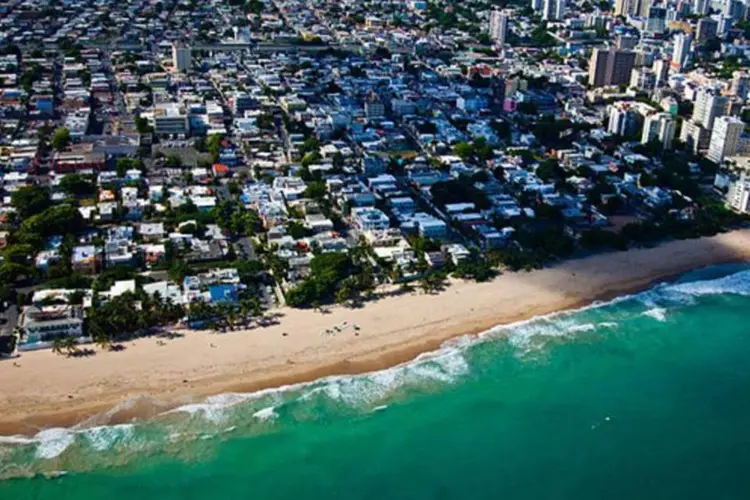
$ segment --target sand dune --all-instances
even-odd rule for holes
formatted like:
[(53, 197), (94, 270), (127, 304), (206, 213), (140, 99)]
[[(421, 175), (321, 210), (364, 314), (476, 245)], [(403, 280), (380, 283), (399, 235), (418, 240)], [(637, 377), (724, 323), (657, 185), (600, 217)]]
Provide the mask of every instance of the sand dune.
[[(348, 374), (380, 369), (410, 360), (423, 351), (433, 350), (452, 337), (480, 332), (494, 326), (638, 290), (696, 267), (750, 259), (750, 230), (741, 230), (711, 238), (670, 242), (655, 248), (600, 255), (561, 263), (543, 270), (526, 273), (507, 273), (488, 283), (457, 282), (438, 295), (415, 294), (384, 298), (359, 309), (336, 307), (326, 314), (285, 308), (278, 310), (280, 324), (238, 332), (219, 334), (188, 331), (183, 337), (170, 340), (143, 339), (129, 343), (123, 352), (100, 352), (86, 359), (69, 359), (47, 352), (24, 353), (18, 360), (0, 360), (0, 434), (36, 432), (40, 427), (73, 425), (80, 422), (99, 423), (145, 417), (174, 406), (222, 392), (245, 392), (313, 379), (332, 374)], [(335, 326), (341, 331), (324, 334)]]

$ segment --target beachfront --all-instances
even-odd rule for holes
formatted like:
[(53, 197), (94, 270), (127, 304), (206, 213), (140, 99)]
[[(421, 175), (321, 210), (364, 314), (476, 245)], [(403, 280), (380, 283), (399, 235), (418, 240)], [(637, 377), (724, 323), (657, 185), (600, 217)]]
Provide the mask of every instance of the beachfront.
[(487, 330), (493, 326), (572, 307), (638, 290), (696, 267), (750, 259), (750, 230), (740, 230), (710, 238), (670, 242), (655, 248), (599, 255), (561, 263), (540, 271), (504, 274), (489, 283), (456, 282), (437, 296), (420, 293), (386, 298), (356, 310), (337, 306), (326, 312), (280, 308), (277, 325), (223, 334), (191, 331), (171, 340), (141, 339), (127, 344), (123, 352), (99, 352), (90, 358), (70, 359), (54, 355), (50, 351), (25, 353), (20, 358), (0, 361), (0, 434), (32, 433), (45, 426), (72, 425), (89, 419), (89, 423), (120, 421), (153, 414), (215, 393), (244, 392), (309, 380), (332, 374), (348, 374), (380, 369), (412, 359), (420, 353), (434, 349), (450, 338)]

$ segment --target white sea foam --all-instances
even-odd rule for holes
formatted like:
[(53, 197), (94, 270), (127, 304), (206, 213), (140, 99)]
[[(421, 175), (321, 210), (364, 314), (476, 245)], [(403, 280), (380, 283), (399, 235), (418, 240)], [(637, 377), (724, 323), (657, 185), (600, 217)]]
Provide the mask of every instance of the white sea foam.
[(590, 323), (585, 323), (587, 324), (573, 325), (567, 328), (567, 332), (571, 333), (580, 332), (586, 332), (593, 331), (597, 329), (597, 325)]
[(619, 327), (619, 324), (616, 322), (602, 322), (597, 324), (598, 327), (603, 328), (614, 329)]
[(253, 415), (253, 417), (262, 421), (266, 421), (275, 419), (278, 415), (275, 410), (275, 406), (270, 406), (257, 411)]
[(653, 307), (643, 313), (643, 315), (651, 317), (656, 320), (662, 322), (666, 322), (667, 313), (667, 309), (660, 307)]
[(119, 424), (117, 425), (92, 427), (81, 429), (52, 428), (43, 430), (32, 437), (18, 436), (0, 436), (0, 444), (19, 445), (36, 445), (35, 456), (39, 459), (52, 459), (59, 456), (74, 443), (79, 437), (83, 437), (96, 451), (104, 451), (109, 449), (118, 441), (129, 439), (134, 433), (134, 424)]
[(36, 434), (34, 439), (38, 444), (36, 451), (36, 457), (40, 459), (51, 459), (59, 456), (71, 445), (75, 442), (75, 434), (71, 430), (60, 428), (53, 428), (43, 430)]
[[(502, 336), (522, 353), (541, 348), (548, 340), (606, 328), (611, 329), (619, 327), (616, 321), (578, 322), (582, 312), (612, 305), (635, 298), (647, 308), (643, 314), (665, 322), (669, 306), (677, 304), (692, 305), (695, 296), (728, 293), (750, 295), (750, 271), (744, 271), (718, 279), (676, 284), (662, 284), (640, 294), (622, 296), (607, 302), (596, 302), (580, 309), (555, 313), (507, 325), (500, 325), (478, 335), (466, 336), (447, 342), (441, 349), (418, 356), (415, 360), (384, 370), (351, 376), (334, 376), (307, 383), (296, 384), (249, 393), (231, 393), (208, 397), (203, 402), (184, 405), (168, 412), (180, 412), (202, 415), (208, 422), (224, 422), (229, 408), (263, 399), (264, 406), (252, 413), (253, 418), (264, 420), (276, 418), (278, 407), (286, 401), (302, 401), (320, 396), (358, 407), (364, 406), (373, 411), (380, 411), (388, 406), (382, 402), (401, 387), (429, 382), (452, 385), (471, 371), (466, 355), (469, 347)], [(41, 459), (50, 459), (60, 456), (82, 434), (94, 449), (103, 451), (122, 441), (132, 441), (135, 430), (132, 424), (69, 429), (50, 429), (42, 431), (33, 437), (15, 436), (0, 437), (0, 444), (17, 445), (36, 445), (36, 456)], [(106, 413), (112, 415), (133, 405), (136, 401), (128, 401)], [(180, 439), (182, 434), (171, 428), (169, 439)], [(205, 434), (201, 439), (210, 439), (213, 435)]]
[(707, 280), (673, 284), (666, 287), (670, 291), (679, 292), (686, 295), (697, 296), (705, 295), (732, 294), (750, 296), (750, 271), (742, 271), (737, 273), (711, 280)]
[(105, 451), (109, 449), (116, 443), (132, 438), (134, 432), (134, 428), (133, 424), (120, 424), (116, 425), (111, 425), (94, 427), (80, 431), (91, 445), (95, 449), (99, 451)]
[(228, 393), (216, 395), (208, 397), (201, 403), (195, 403), (184, 405), (171, 410), (165, 413), (177, 413), (200, 414), (206, 419), (215, 423), (219, 423), (226, 419), (226, 410), (233, 407), (259, 398), (273, 391), (260, 391), (256, 393)]
[(469, 366), (464, 354), (465, 339), (447, 344), (440, 350), (423, 354), (410, 362), (387, 369), (353, 376), (333, 376), (308, 384), (296, 387), (303, 389), (301, 394), (297, 399), (301, 401), (307, 401), (322, 395), (330, 400), (339, 401), (353, 407), (368, 406), (383, 400), (400, 387), (432, 381), (448, 384), (453, 383), (469, 372)]

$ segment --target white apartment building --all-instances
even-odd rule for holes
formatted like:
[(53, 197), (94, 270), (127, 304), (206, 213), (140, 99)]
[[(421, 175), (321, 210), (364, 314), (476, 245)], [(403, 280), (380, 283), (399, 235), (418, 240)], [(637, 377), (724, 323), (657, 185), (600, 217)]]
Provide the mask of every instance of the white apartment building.
[(505, 43), (508, 23), (508, 17), (506, 13), (497, 10), (493, 10), (490, 17), (489, 34), (492, 39), (497, 43), (501, 45)]
[(655, 113), (646, 117), (641, 141), (642, 145), (657, 140), (661, 145), (662, 149), (669, 149), (672, 145), (676, 129), (676, 123), (671, 114), (667, 113)]
[(733, 155), (738, 152), (740, 145), (740, 137), (744, 128), (744, 123), (740, 118), (734, 117), (720, 117), (715, 122), (711, 138), (707, 158), (719, 165), (725, 157)]

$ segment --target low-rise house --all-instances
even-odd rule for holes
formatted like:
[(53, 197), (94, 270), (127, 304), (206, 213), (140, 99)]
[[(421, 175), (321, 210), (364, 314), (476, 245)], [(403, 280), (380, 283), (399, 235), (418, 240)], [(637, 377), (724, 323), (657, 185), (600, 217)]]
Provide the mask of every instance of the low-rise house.
[(160, 223), (143, 223), (138, 226), (138, 233), (145, 242), (158, 242), (162, 241), (165, 237), (165, 231), (163, 223), (159, 222)]
[(414, 251), (398, 229), (392, 228), (390, 229), (365, 231), (363, 235), (377, 256), (384, 260), (397, 263), (403, 270), (418, 262)]
[(353, 224), (359, 229), (364, 230), (386, 229), (390, 227), (390, 221), (387, 215), (380, 210), (375, 208), (365, 207), (358, 207), (352, 209), (351, 215)]
[(165, 257), (166, 253), (166, 246), (163, 244), (145, 244), (138, 247), (142, 253), (143, 257), (143, 261), (148, 265), (152, 265), (156, 263)]
[(135, 254), (130, 243), (124, 240), (110, 240), (106, 242), (104, 247), (105, 261), (107, 267), (121, 265), (131, 265), (135, 263)]
[(72, 267), (74, 271), (84, 274), (95, 274), (101, 269), (102, 261), (102, 256), (100, 251), (95, 245), (81, 245), (73, 248), (71, 260)]
[(224, 258), (228, 250), (228, 244), (224, 241), (207, 241), (196, 238), (190, 238), (190, 244), (191, 248), (189, 252), (183, 256), (187, 262), (203, 262), (220, 260)]
[(159, 296), (163, 301), (175, 304), (182, 304), (183, 296), (180, 286), (166, 281), (161, 281), (159, 282), (151, 283), (143, 285), (143, 291), (150, 296), (153, 297)]
[(108, 291), (102, 292), (99, 294), (103, 297), (111, 299), (118, 297), (127, 293), (136, 293), (136, 280), (118, 280), (112, 285)]
[(19, 319), (19, 326), (24, 333), (19, 346), (19, 350), (30, 350), (49, 347), (54, 340), (58, 338), (70, 337), (79, 338), (83, 336), (83, 309), (79, 306), (60, 304), (59, 305), (43, 306), (34, 305), (25, 307)]
[(440, 252), (426, 252), (425, 255), (425, 259), (429, 266), (433, 268), (440, 268), (444, 266), (446, 261), (444, 254)]
[(443, 252), (452, 260), (455, 265), (457, 265), (466, 260), (471, 256), (470, 252), (466, 247), (461, 244), (455, 243), (456, 244), (444, 245), (442, 248)]
[(332, 231), (334, 227), (333, 222), (322, 214), (310, 214), (305, 216), (305, 226), (311, 229), (315, 233), (325, 232)]
[(439, 241), (447, 237), (448, 233), (448, 227), (445, 222), (435, 217), (425, 213), (418, 213), (411, 219), (421, 237)]
[(500, 230), (486, 224), (480, 224), (473, 227), (477, 234), (478, 234), (481, 245), (484, 250), (489, 250), (503, 247), (509, 242), (515, 230), (511, 227), (504, 228)]
[(240, 288), (242, 287), (237, 269), (230, 268), (228, 269), (215, 269), (198, 275), (188, 276), (183, 280), (184, 296), (184, 302), (189, 303), (195, 301), (199, 301), (219, 303), (226, 302), (236, 302), (237, 300)]

